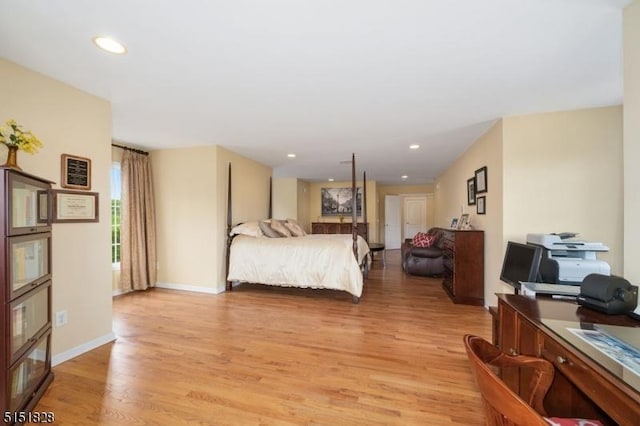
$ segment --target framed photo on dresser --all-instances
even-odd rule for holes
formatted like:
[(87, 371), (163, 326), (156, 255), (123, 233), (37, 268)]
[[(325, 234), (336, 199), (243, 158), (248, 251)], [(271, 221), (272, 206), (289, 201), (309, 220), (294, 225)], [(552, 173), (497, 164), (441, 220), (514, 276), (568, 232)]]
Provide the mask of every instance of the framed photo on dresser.
[(466, 214), (462, 214), (457, 224), (457, 229), (460, 230), (464, 230), (469, 229), (470, 225), (469, 220), (469, 214), (464, 213)]

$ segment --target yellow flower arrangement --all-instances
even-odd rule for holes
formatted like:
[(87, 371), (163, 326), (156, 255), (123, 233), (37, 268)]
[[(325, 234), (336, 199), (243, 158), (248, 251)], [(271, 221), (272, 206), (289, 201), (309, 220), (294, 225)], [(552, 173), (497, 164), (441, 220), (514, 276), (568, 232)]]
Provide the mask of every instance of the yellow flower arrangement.
[(29, 131), (25, 131), (15, 120), (11, 119), (6, 122), (10, 129), (10, 131), (0, 127), (0, 142), (8, 147), (15, 147), (30, 154), (36, 153), (43, 145), (39, 139)]

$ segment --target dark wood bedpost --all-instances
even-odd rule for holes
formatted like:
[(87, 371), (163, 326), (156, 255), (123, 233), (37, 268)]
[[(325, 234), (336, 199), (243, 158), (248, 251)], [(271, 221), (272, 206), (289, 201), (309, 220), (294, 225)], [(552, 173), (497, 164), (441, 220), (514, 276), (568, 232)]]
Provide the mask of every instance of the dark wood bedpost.
[(270, 176), (269, 179), (269, 198), (268, 217), (270, 219), (272, 219), (272, 200), (273, 196), (272, 181), (272, 176)]
[(352, 157), (352, 227), (353, 249), (354, 255), (357, 261), (358, 261), (357, 228), (357, 188), (356, 184), (355, 161), (355, 155), (353, 152)]
[(363, 174), (363, 225), (365, 228), (363, 234), (365, 236), (366, 236), (365, 240), (368, 244), (368, 242), (369, 229), (367, 229), (367, 201), (366, 180), (366, 171), (364, 171)]
[[(225, 277), (228, 277), (230, 260), (230, 248), (232, 240), (231, 234), (232, 224), (232, 213), (231, 174), (231, 162), (228, 165), (228, 183), (227, 206), (227, 228), (226, 232), (227, 236), (226, 255), (226, 270)], [(226, 280), (226, 291), (232, 291), (232, 285), (231, 281)]]

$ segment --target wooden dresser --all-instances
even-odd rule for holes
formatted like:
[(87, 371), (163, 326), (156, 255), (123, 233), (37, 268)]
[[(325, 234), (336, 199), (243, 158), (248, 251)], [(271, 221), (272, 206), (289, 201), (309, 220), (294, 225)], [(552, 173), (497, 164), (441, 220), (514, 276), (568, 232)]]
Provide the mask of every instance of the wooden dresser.
[[(352, 222), (345, 222), (341, 223), (337, 222), (313, 222), (311, 225), (311, 234), (352, 234)], [(368, 242), (368, 223), (364, 223), (358, 222), (357, 227), (358, 235), (362, 236), (363, 239)]]
[[(545, 296), (535, 298), (526, 296), (499, 294), (495, 331), (494, 342), (503, 352), (514, 355), (519, 354), (541, 357), (553, 363), (555, 368), (555, 378), (543, 404), (549, 415), (564, 417), (581, 417), (601, 420), (604, 424), (637, 425), (640, 418), (640, 385), (633, 373), (624, 371), (621, 366), (573, 334), (570, 329), (591, 330), (593, 325), (633, 327), (640, 336), (640, 322), (623, 315), (606, 315), (578, 305), (574, 302), (558, 300)], [(501, 376), (510, 388), (526, 399), (530, 392), (527, 384), (531, 372), (504, 369)], [(636, 389), (630, 384), (635, 383)]]
[(484, 232), (479, 230), (460, 231), (456, 230), (443, 229), (443, 239), (442, 243), (444, 268), (443, 287), (454, 303), (477, 305), (484, 305)]

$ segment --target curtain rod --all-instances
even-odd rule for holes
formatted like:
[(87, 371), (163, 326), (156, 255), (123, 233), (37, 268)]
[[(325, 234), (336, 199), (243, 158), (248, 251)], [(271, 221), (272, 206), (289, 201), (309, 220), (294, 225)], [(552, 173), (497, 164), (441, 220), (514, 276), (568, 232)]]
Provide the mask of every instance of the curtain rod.
[(126, 150), (132, 151), (143, 155), (148, 155), (148, 152), (141, 150), (128, 147), (121, 145), (111, 143), (113, 144), (110, 144), (114, 147), (120, 148)]

